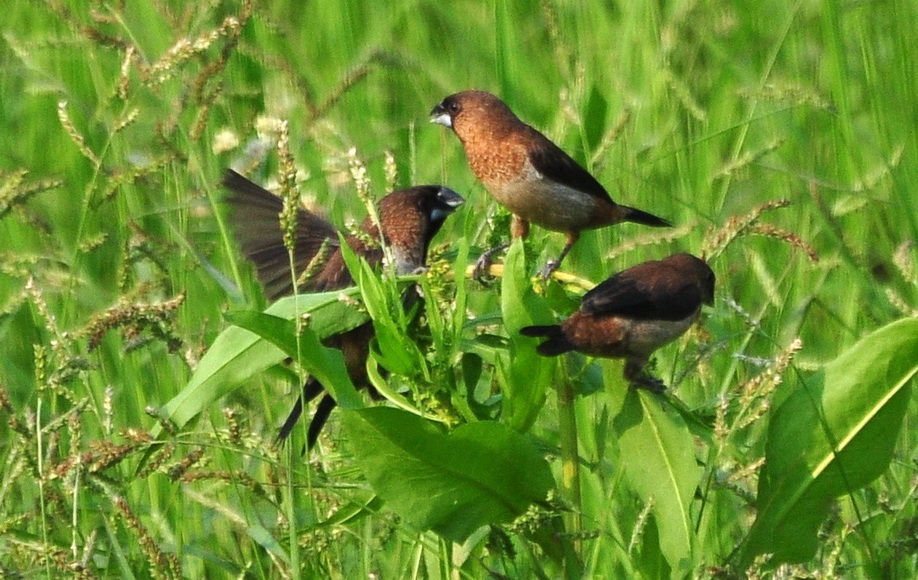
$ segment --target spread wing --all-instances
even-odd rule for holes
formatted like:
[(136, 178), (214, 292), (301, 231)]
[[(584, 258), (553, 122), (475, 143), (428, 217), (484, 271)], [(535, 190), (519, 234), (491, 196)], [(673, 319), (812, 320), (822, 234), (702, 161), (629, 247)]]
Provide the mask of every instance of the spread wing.
[[(245, 255), (255, 265), (258, 278), (263, 286), (266, 297), (272, 300), (293, 293), (293, 286), (288, 251), (284, 244), (279, 215), (283, 208), (283, 200), (232, 170), (228, 170), (222, 183), (230, 192), (225, 201), (231, 208), (230, 223)], [(325, 220), (301, 208), (298, 212), (294, 240), (293, 264), (297, 275), (303, 272), (324, 245), (332, 251), (339, 246), (336, 229)]]
[(601, 283), (585, 295), (582, 302), (581, 311), (591, 315), (617, 315), (643, 319), (676, 321), (681, 320), (692, 314), (700, 306), (702, 299), (698, 286), (692, 278), (677, 270), (659, 262), (647, 262), (617, 274)]

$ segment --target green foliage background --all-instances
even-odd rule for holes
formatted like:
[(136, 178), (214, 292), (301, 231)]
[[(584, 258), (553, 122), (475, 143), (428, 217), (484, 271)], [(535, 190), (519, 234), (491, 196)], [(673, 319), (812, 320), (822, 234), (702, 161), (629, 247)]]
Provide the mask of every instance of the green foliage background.
[[(11, 575), (107, 577), (445, 577), (594, 575), (601, 577), (803, 576), (912, 577), (916, 564), (916, 442), (908, 369), (899, 369), (914, 326), (896, 326), (897, 348), (875, 365), (846, 373), (825, 365), (874, 330), (918, 312), (918, 200), (918, 32), (918, 5), (908, 0), (861, 2), (471, 2), (185, 2), (51, 0), (9, 3), (0, 14), (0, 411), (0, 570)], [(507, 334), (500, 319), (518, 316), (500, 289), (437, 277), (430, 292), (449, 319), (421, 348), (432, 370), (425, 399), (419, 377), (403, 377), (424, 412), (461, 422), (485, 417), (515, 426), (544, 451), (559, 482), (559, 409), (551, 387), (571, 375), (582, 481), (578, 525), (556, 502), (511, 525), (456, 545), (405, 523), (374, 495), (345, 443), (347, 431), (334, 424), (315, 458), (299, 457), (302, 435), (280, 453), (270, 441), (293, 401), (299, 379), (280, 369), (235, 388), (180, 434), (163, 433), (155, 452), (143, 434), (158, 424), (145, 410), (160, 407), (184, 390), (205, 350), (226, 327), (225, 312), (266, 306), (226, 227), (220, 205), (219, 176), (228, 165), (248, 166), (259, 181), (270, 181), (281, 165), (267, 119), (286, 120), (303, 200), (341, 226), (366, 214), (350, 170), (365, 165), (375, 199), (392, 186), (442, 182), (468, 199), (436, 239), (441, 269), (462, 272), (461, 258), (506, 235), (506, 219), (475, 180), (453, 135), (427, 123), (427, 113), (443, 96), (464, 88), (490, 89), (594, 172), (615, 199), (671, 219), (678, 227), (663, 233), (629, 225), (586, 233), (564, 269), (594, 283), (623, 268), (676, 251), (706, 252), (718, 277), (717, 303), (687, 337), (657, 354), (655, 371), (673, 391), (667, 400), (625, 392), (618, 362), (571, 359), (528, 380), (532, 343)], [(868, 446), (870, 485), (835, 490), (814, 557), (777, 568), (748, 550), (762, 457), (780, 447), (769, 430), (772, 409), (827, 376), (853, 394), (861, 377), (882, 376), (869, 392), (896, 400), (896, 412), (866, 416), (871, 441), (885, 442), (883, 454)], [(676, 470), (700, 478), (684, 498), (659, 497), (661, 466), (675, 450), (696, 458)], [(538, 535), (557, 526), (558, 513), (583, 532), (562, 542), (580, 553), (581, 570)], [(530, 273), (561, 249), (562, 237), (535, 229), (525, 261)], [(555, 286), (532, 307), (566, 316), (577, 303)], [(458, 410), (454, 391), (469, 375), (481, 408)], [(643, 461), (653, 426), (662, 426), (660, 456)], [(847, 360), (871, 360), (884, 349), (869, 342)], [(684, 523), (676, 535), (667, 512)], [(456, 309), (456, 290), (468, 308)]]

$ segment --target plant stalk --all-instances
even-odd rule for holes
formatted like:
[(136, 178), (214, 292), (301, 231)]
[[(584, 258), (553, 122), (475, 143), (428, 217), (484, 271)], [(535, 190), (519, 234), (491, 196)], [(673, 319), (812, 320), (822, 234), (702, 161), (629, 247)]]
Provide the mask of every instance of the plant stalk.
[(582, 503), (580, 482), (578, 440), (576, 418), (574, 405), (575, 393), (569, 376), (561, 364), (560, 369), (560, 379), (556, 383), (558, 403), (561, 458), (561, 490), (564, 500), (570, 507), (570, 511), (565, 513), (563, 518), (565, 531), (570, 541), (571, 550), (567, 558), (566, 571), (568, 579), (580, 577), (582, 566), (581, 546), (582, 518)]

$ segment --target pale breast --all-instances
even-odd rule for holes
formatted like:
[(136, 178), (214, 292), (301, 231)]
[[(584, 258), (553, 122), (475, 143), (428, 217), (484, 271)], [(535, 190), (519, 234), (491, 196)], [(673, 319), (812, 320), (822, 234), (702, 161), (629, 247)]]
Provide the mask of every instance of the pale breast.
[(584, 193), (553, 181), (544, 178), (526, 162), (523, 174), (525, 178), (506, 184), (501, 188), (488, 189), (496, 199), (513, 213), (526, 220), (552, 231), (567, 232), (596, 227), (605, 222), (601, 218), (601, 208), (597, 199)]
[(648, 355), (657, 349), (675, 340), (687, 331), (698, 317), (700, 312), (700, 307), (689, 316), (678, 321), (642, 320), (631, 320), (629, 326), (627, 339), (629, 350), (637, 354)]
[(475, 174), (495, 200), (519, 217), (546, 229), (562, 232), (578, 231), (607, 225), (617, 220), (610, 217), (609, 212), (614, 210), (615, 205), (545, 177), (529, 161), (529, 151), (524, 140), (526, 134), (518, 133), (507, 134), (492, 130), (490, 126), (476, 126), (465, 128), (462, 139), (469, 164)]

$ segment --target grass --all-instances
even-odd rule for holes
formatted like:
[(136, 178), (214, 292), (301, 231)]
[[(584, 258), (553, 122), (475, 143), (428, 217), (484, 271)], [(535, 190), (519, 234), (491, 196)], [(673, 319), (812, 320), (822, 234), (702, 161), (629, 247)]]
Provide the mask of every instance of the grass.
[[(918, 310), (918, 199), (916, 6), (904, 0), (845, 2), (607, 4), (365, 2), (183, 3), (52, 0), (8, 5), (0, 21), (0, 129), (6, 138), (0, 146), (0, 395), (0, 570), (14, 577), (405, 577), (558, 576), (635, 577), (912, 577), (916, 554), (914, 399), (904, 390), (901, 418), (869, 426), (896, 444), (870, 484), (848, 486), (819, 525), (819, 549), (801, 563), (746, 562), (733, 550), (750, 535), (764, 458), (780, 435), (768, 432), (777, 408), (860, 338)], [(678, 227), (665, 233), (628, 225), (584, 234), (564, 269), (594, 283), (627, 266), (676, 251), (706, 252), (718, 276), (717, 301), (687, 338), (658, 352), (655, 370), (672, 389), (667, 403), (626, 393), (619, 362), (565, 361), (577, 396), (564, 415), (579, 448), (580, 506), (563, 495), (464, 543), (418, 528), (376, 497), (343, 425), (334, 421), (317, 455), (301, 459), (295, 445), (277, 451), (270, 441), (292, 402), (297, 382), (273, 371), (231, 388), (195, 422), (150, 444), (151, 414), (184, 389), (207, 349), (226, 327), (225, 312), (266, 306), (221, 217), (219, 177), (230, 164), (246, 166), (267, 183), (281, 166), (269, 119), (286, 120), (304, 202), (340, 225), (365, 215), (349, 167), (363, 163), (377, 199), (389, 184), (444, 183), (468, 199), (436, 240), (444, 269), (463, 270), (451, 248), (473, 253), (506, 233), (506, 219), (475, 180), (453, 135), (427, 123), (427, 111), (445, 95), (466, 88), (491, 89), (593, 171), (616, 199), (671, 219)], [(530, 368), (531, 349), (499, 321), (568, 314), (577, 304), (555, 286), (544, 296), (520, 289), (520, 313), (501, 301), (501, 286), (431, 281), (446, 326), (420, 344), (434, 381), (402, 377), (418, 394), (413, 404), (456, 425), (487, 418), (519, 430), (543, 451), (561, 490), (559, 422), (552, 365), (516, 382), (506, 369)], [(683, 503), (659, 495), (662, 471), (637, 476), (649, 434), (622, 426), (629, 416), (670, 442), (655, 449), (692, 458), (667, 489), (691, 488)], [(560, 250), (564, 237), (537, 229), (526, 249), (529, 274)], [(680, 541), (666, 513), (689, 523)], [(580, 535), (558, 533), (560, 512), (569, 525)], [(467, 294), (467, 308), (456, 311), (455, 292)]]

